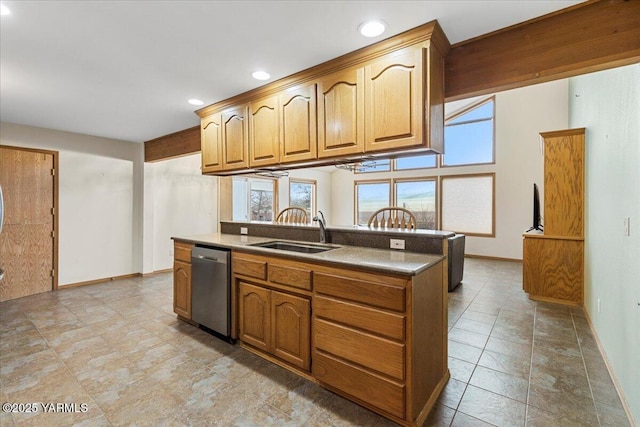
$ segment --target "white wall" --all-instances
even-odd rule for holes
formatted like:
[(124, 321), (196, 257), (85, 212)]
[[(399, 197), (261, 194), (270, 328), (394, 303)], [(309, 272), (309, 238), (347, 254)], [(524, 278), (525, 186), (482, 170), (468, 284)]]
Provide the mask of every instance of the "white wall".
[[(586, 127), (586, 209), (585, 278), (585, 307), (592, 321), (618, 382), (621, 386), (636, 422), (640, 422), (640, 265), (640, 171), (640, 65), (636, 64), (616, 69), (585, 75), (570, 79), (570, 127)], [(630, 236), (624, 236), (624, 220), (630, 218)], [(602, 302), (598, 313), (598, 300)]]
[[(427, 177), (438, 173), (445, 175), (491, 172), (496, 172), (496, 229), (494, 238), (476, 237), (467, 236), (465, 248), (467, 254), (516, 259), (522, 259), (522, 232), (532, 225), (532, 183), (538, 183), (542, 191), (543, 177), (543, 161), (540, 149), (540, 132), (564, 129), (568, 127), (568, 80), (562, 80), (543, 84), (497, 93), (495, 129), (496, 147), (496, 164), (468, 167), (442, 168), (437, 172), (433, 169), (387, 173), (353, 174), (339, 169), (331, 174), (331, 224), (354, 224), (354, 180), (362, 180), (395, 177)], [(452, 105), (447, 105), (448, 114)]]
[(141, 272), (142, 266), (142, 214), (143, 174), (143, 145), (139, 144), (40, 128), (4, 123), (0, 123), (0, 143), (4, 145), (59, 151), (59, 286), (75, 283)]
[(218, 177), (201, 175), (201, 155), (199, 153), (154, 163), (145, 163), (145, 221), (151, 236), (145, 236), (145, 246), (152, 249), (152, 264), (146, 266), (147, 272), (173, 268), (173, 236), (184, 236), (216, 232), (218, 224)]

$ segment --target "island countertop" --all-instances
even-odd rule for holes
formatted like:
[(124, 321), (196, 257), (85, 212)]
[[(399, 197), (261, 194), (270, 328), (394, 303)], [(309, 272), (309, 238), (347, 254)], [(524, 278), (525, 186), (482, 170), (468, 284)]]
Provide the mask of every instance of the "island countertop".
[[(326, 246), (337, 248), (322, 252), (309, 254), (259, 247), (250, 245), (272, 241), (289, 241), (285, 239), (269, 238), (243, 235), (216, 233), (209, 233), (200, 235), (171, 237), (173, 240), (208, 246), (218, 247), (271, 256), (277, 256), (304, 261), (323, 263), (369, 270), (384, 273), (402, 274), (412, 276), (421, 272), (440, 262), (445, 257), (440, 254), (427, 254), (411, 252), (402, 250), (382, 249), (355, 246), (326, 244)], [(318, 243), (295, 241), (297, 243), (323, 245)]]

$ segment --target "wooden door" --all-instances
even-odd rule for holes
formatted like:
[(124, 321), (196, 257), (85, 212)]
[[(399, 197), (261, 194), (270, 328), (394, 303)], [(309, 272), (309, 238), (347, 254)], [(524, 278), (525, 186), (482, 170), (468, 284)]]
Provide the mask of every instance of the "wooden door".
[(223, 170), (232, 170), (246, 168), (248, 167), (248, 133), (246, 115), (247, 106), (239, 106), (222, 112), (223, 166)]
[(371, 151), (386, 150), (423, 145), (423, 122), (422, 113), (424, 109), (422, 102), (423, 97), (422, 70), (422, 48), (407, 48), (382, 58), (365, 67), (365, 119), (366, 123), (365, 132), (365, 151)]
[(279, 164), (280, 152), (280, 124), (278, 100), (277, 95), (267, 98), (255, 101), (250, 104), (249, 144), (250, 152), (250, 167), (259, 167), (275, 165)]
[(271, 318), (270, 291), (264, 288), (240, 282), (239, 309), (239, 317), (240, 339), (244, 342), (264, 351), (270, 351)]
[(5, 215), (3, 228), (0, 237), (0, 267), (5, 270), (4, 278), (0, 283), (0, 301), (8, 300), (51, 290), (57, 288), (57, 274), (55, 270), (57, 265), (55, 204), (56, 200), (56, 189), (55, 172), (58, 153), (0, 146), (0, 184), (3, 190)]
[(201, 124), (201, 139), (202, 161), (202, 172), (205, 173), (218, 171), (222, 170), (222, 137), (221, 114), (217, 113), (202, 119)]
[(179, 315), (187, 319), (191, 319), (191, 264), (176, 260), (174, 263), (173, 277), (174, 289), (174, 312)]
[(310, 84), (287, 90), (280, 95), (281, 117), (281, 163), (316, 159), (317, 154), (317, 128), (316, 105), (316, 84)]
[(272, 326), (272, 353), (282, 359), (292, 364), (308, 371), (310, 367), (310, 302), (308, 298), (303, 298), (275, 291), (272, 291), (271, 298)]
[(364, 68), (357, 68), (338, 72), (325, 77), (318, 82), (318, 158), (358, 154), (364, 152)]

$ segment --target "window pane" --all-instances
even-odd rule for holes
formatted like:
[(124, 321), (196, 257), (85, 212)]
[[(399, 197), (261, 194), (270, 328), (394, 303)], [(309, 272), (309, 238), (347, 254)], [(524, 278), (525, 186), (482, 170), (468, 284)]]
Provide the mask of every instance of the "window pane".
[(396, 159), (395, 170), (411, 169), (428, 168), (432, 168), (436, 166), (436, 156), (434, 153), (429, 155), (425, 155), (409, 157), (400, 158)]
[(493, 225), (494, 211), (493, 193), (494, 183), (494, 174), (489, 175), (442, 177), (442, 229), (467, 234), (494, 235)]
[(396, 206), (405, 208), (411, 210), (416, 216), (418, 223), (418, 228), (427, 229), (436, 229), (436, 183), (433, 179), (429, 181), (401, 182), (396, 183)]
[(250, 202), (251, 220), (264, 221), (272, 221), (274, 218), (273, 212), (274, 208), (273, 204), (274, 200), (274, 186), (273, 181), (250, 181)]
[(384, 207), (390, 206), (390, 185), (387, 181), (383, 183), (356, 183), (357, 203), (357, 223), (361, 225), (366, 225), (371, 214), (377, 210)]
[(447, 125), (445, 128), (445, 153), (443, 156), (443, 164), (448, 166), (473, 164), (480, 163), (493, 163), (493, 120), (487, 120), (457, 125)]
[(300, 207), (306, 210), (308, 216), (312, 218), (312, 211), (313, 209), (312, 202), (314, 198), (315, 184), (311, 183), (290, 181), (289, 207)]
[(447, 124), (454, 124), (463, 122), (468, 121), (493, 118), (494, 106), (494, 102), (490, 101), (459, 116), (454, 119), (447, 121)]

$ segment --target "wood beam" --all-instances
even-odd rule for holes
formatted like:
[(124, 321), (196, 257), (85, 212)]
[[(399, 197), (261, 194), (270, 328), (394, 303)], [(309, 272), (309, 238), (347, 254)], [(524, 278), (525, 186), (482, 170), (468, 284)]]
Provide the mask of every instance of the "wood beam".
[(195, 153), (200, 152), (201, 146), (200, 125), (144, 142), (145, 162), (151, 162), (169, 159)]
[(600, 0), (590, 1), (453, 45), (446, 59), (445, 78), (445, 96), (448, 101), (495, 92), (640, 62), (640, 0)]

